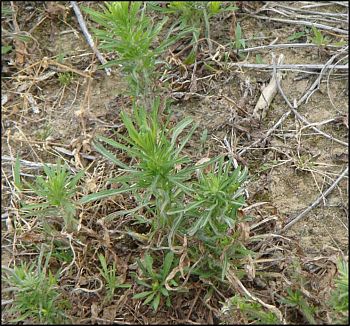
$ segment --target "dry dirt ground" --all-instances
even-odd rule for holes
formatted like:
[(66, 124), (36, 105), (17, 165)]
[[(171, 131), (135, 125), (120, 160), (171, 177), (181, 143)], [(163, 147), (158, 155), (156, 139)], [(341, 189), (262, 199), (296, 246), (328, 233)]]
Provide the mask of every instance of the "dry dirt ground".
[[(8, 44), (13, 44), (14, 50), (2, 57), (2, 264), (6, 265), (39, 254), (36, 250), (45, 239), (36, 232), (35, 221), (16, 231), (12, 222), (19, 204), (13, 193), (12, 165), (17, 154), (23, 160), (39, 163), (54, 163), (60, 157), (77, 170), (88, 167), (83, 194), (90, 193), (104, 187), (106, 178), (114, 173), (111, 165), (91, 147), (91, 141), (96, 134), (110, 135), (123, 130), (119, 116), (121, 109), (130, 109), (130, 100), (125, 94), (126, 86), (119, 72), (114, 69), (111, 77), (105, 74), (86, 42), (68, 2), (26, 2), (14, 2), (16, 14), (2, 15), (3, 37)], [(308, 207), (331, 186), (348, 165), (348, 70), (325, 70), (318, 89), (297, 110), (310, 124), (303, 123), (292, 113), (264, 140), (244, 152), (237, 160), (249, 168), (247, 212), (253, 219), (252, 225), (266, 219), (265, 227), (277, 234), (290, 221)], [(194, 74), (192, 65), (187, 66), (188, 77), (172, 84), (173, 111), (176, 119), (190, 115), (200, 125), (186, 150), (195, 162), (206, 156), (228, 152), (228, 146), (236, 154), (260, 138), (290, 109), (280, 93), (276, 95), (263, 120), (253, 118), (253, 110), (262, 90), (272, 76), (272, 69), (251, 69), (230, 65), (237, 62), (256, 63), (256, 54), (260, 54), (263, 63), (270, 63), (272, 51), (277, 57), (283, 53), (285, 64), (325, 64), (341, 47), (273, 48), (247, 52), (240, 58), (231, 56), (226, 64), (222, 59), (211, 72), (203, 66), (203, 62), (210, 59), (207, 42), (202, 42), (199, 47), (200, 57)], [(284, 269), (288, 270), (290, 262), (284, 257), (292, 253), (303, 261), (302, 273), (319, 283), (331, 284), (330, 273), (334, 275), (335, 257), (348, 255), (348, 179), (347, 174), (325, 199), (284, 233), (279, 245)], [(148, 308), (131, 302), (129, 292), (119, 296), (112, 306), (102, 307), (99, 293), (74, 292), (69, 299), (73, 302), (72, 315), (78, 323), (104, 323), (108, 321), (139, 323), (178, 323), (211, 323), (225, 319), (218, 314), (221, 305), (198, 300), (197, 294), (204, 292), (195, 288), (185, 297), (176, 297), (171, 312), (163, 308), (154, 316)], [(247, 14), (262, 8), (267, 2), (253, 2), (243, 5), (236, 15), (246, 39), (248, 48), (269, 44), (277, 38), (276, 44), (291, 43), (286, 39), (297, 31), (302, 31), (304, 26), (264, 20)], [(93, 213), (93, 207), (84, 212), (83, 224), (95, 234), (81, 236), (80, 241), (86, 240), (87, 247), (79, 249), (81, 263), (79, 286), (94, 287), (86, 281), (95, 268), (89, 265), (90, 258), (96, 261), (95, 252), (100, 248), (103, 231), (95, 220), (119, 208), (115, 201)], [(295, 69), (282, 72), (281, 87), (290, 102), (301, 98), (319, 76), (320, 70)], [(142, 250), (134, 243), (118, 241), (116, 235), (110, 234), (109, 247), (119, 248), (112, 255), (123, 265), (131, 264), (133, 255), (139, 255)], [(232, 17), (227, 13), (212, 21), (212, 38), (222, 45), (230, 43), (230, 29)], [(280, 280), (263, 280), (269, 284), (259, 289), (254, 283), (246, 286), (254, 293), (269, 296), (267, 288), (278, 288)], [(347, 13), (346, 2), (316, 9), (336, 13)], [(23, 176), (30, 180), (42, 170), (22, 163)], [(348, 35), (324, 31), (324, 35), (331, 39), (331, 44), (348, 40)], [(73, 80), (65, 86), (58, 79), (59, 73), (73, 70)], [(322, 266), (322, 273), (311, 275), (306, 268), (311, 263)], [(8, 35), (19, 31), (29, 39), (15, 43)], [(280, 17), (275, 10), (258, 12), (259, 16)], [(332, 63), (347, 64), (347, 50)], [(173, 74), (183, 77), (186, 73), (174, 63)], [(76, 281), (72, 276), (63, 280), (61, 285), (71, 285)], [(344, 143), (327, 138), (310, 127), (314, 127)], [(297, 7), (302, 5), (284, 1), (285, 6)], [(106, 226), (111, 230), (118, 228), (118, 222)], [(289, 318), (301, 321), (291, 311)], [(207, 137), (205, 144), (201, 139), (206, 129)], [(258, 227), (251, 232), (251, 236), (259, 234)], [(222, 48), (218, 47), (219, 57), (223, 58)], [(83, 76), (91, 73), (92, 80)], [(349, 29), (339, 23), (338, 28)], [(2, 322), (9, 317), (4, 313)]]

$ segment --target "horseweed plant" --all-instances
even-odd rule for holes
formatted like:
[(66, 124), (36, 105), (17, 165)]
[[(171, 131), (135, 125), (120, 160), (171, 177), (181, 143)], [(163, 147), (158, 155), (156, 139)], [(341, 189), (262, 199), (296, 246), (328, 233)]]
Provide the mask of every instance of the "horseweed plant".
[(176, 36), (170, 38), (171, 29), (159, 44), (155, 44), (157, 38), (162, 30), (163, 26), (167, 22), (167, 18), (156, 24), (145, 14), (147, 3), (143, 3), (143, 7), (141, 10), (142, 2), (137, 1), (131, 2), (114, 1), (116, 2), (105, 2), (105, 8), (104, 13), (95, 11), (85, 6), (84, 11), (88, 13), (92, 19), (100, 25), (100, 29), (93, 29), (97, 37), (101, 42), (100, 48), (117, 52), (119, 58), (108, 62), (105, 66), (110, 66), (121, 65), (124, 73), (126, 74), (134, 95), (138, 95), (146, 93), (150, 93), (148, 89), (154, 79), (157, 57), (167, 49), (172, 44), (184, 35), (190, 30), (184, 30)]
[[(146, 278), (146, 280), (144, 280), (137, 278), (136, 281), (139, 284), (145, 287), (150, 290), (135, 294), (133, 297), (135, 299), (141, 299), (146, 298), (143, 304), (148, 304), (150, 303), (154, 310), (157, 310), (162, 296), (166, 297), (166, 304), (169, 308), (171, 305), (170, 295), (169, 292), (165, 286), (165, 281), (168, 276), (174, 261), (174, 256), (173, 252), (168, 252), (166, 255), (160, 272), (158, 273), (153, 270), (153, 259), (151, 255), (146, 254), (144, 258), (144, 264), (138, 258), (137, 263), (143, 274)], [(177, 286), (177, 282), (172, 278), (169, 282), (170, 285)]]
[(11, 322), (17, 323), (25, 320), (33, 323), (46, 324), (60, 324), (64, 322), (66, 318), (64, 312), (69, 306), (67, 301), (60, 299), (60, 295), (57, 290), (58, 286), (58, 279), (50, 272), (46, 272), (49, 257), (48, 255), (45, 268), (41, 268), (41, 263), (24, 263), (11, 269), (4, 268), (9, 275), (4, 278), (5, 282), (15, 289), (14, 300), (9, 312), (20, 316)]
[[(191, 187), (194, 191), (189, 194), (191, 198), (187, 200), (186, 205), (180, 206), (169, 214), (179, 213), (178, 221), (174, 222), (174, 228), (177, 227), (186, 234), (191, 237), (195, 236), (203, 245), (206, 250), (204, 255), (198, 251), (196, 247), (189, 248), (190, 256), (196, 261), (201, 258), (200, 264), (193, 270), (193, 274), (196, 274), (204, 278), (212, 277), (216, 278), (220, 274), (223, 281), (232, 258), (241, 258), (251, 253), (245, 249), (243, 244), (236, 240), (239, 236), (239, 232), (236, 227), (239, 221), (238, 216), (238, 210), (244, 203), (244, 193), (241, 187), (246, 178), (247, 172), (246, 168), (243, 171), (238, 167), (232, 172), (232, 160), (225, 162), (222, 156), (217, 162), (213, 162), (204, 170), (198, 168), (197, 175), (198, 181), (192, 182)], [(180, 221), (185, 213), (185, 225), (181, 227)]]
[[(71, 229), (75, 226), (76, 222), (75, 218), (76, 204), (73, 198), (77, 190), (77, 184), (79, 180), (84, 174), (83, 170), (73, 176), (68, 172), (67, 167), (59, 162), (56, 165), (51, 167), (44, 165), (44, 171), (46, 175), (46, 180), (41, 176), (37, 176), (34, 183), (32, 184), (25, 182), (26, 185), (41, 199), (41, 203), (25, 204), (20, 209), (28, 216), (44, 216), (45, 218), (56, 216), (63, 218), (66, 228)], [(48, 223), (44, 220), (45, 225), (48, 225)]]
[(103, 278), (105, 279), (106, 283), (107, 292), (106, 301), (110, 301), (113, 298), (114, 294), (116, 288), (129, 288), (132, 286), (129, 284), (121, 284), (118, 280), (116, 273), (116, 266), (114, 261), (113, 264), (109, 266), (107, 264), (106, 259), (103, 254), (99, 254), (98, 256), (102, 269), (98, 268)]
[(212, 1), (208, 2), (200, 1), (171, 1), (166, 6), (162, 6), (155, 2), (151, 2), (150, 6), (153, 10), (158, 11), (164, 14), (176, 15), (178, 19), (173, 27), (175, 27), (174, 31), (178, 30), (185, 30), (192, 27), (192, 37), (191, 44), (193, 44), (193, 49), (184, 62), (188, 64), (193, 63), (196, 55), (197, 42), (203, 30), (206, 38), (210, 40), (210, 28), (209, 19), (214, 16), (224, 11), (235, 10), (239, 8), (233, 6), (223, 7), (221, 1)]
[(171, 204), (176, 201), (177, 196), (183, 192), (192, 191), (185, 185), (185, 181), (189, 179), (196, 168), (184, 168), (178, 170), (179, 166), (189, 163), (189, 159), (180, 155), (182, 150), (193, 133), (195, 126), (191, 128), (186, 137), (177, 145), (178, 136), (182, 133), (184, 129), (192, 123), (192, 119), (186, 118), (170, 129), (167, 122), (162, 127), (158, 120), (159, 99), (153, 103), (152, 113), (147, 113), (145, 109), (141, 107), (134, 106), (132, 118), (123, 112), (121, 116), (129, 136), (118, 135), (125, 144), (101, 136), (97, 138), (117, 149), (123, 150), (131, 157), (137, 160), (136, 164), (130, 167), (126, 165), (119, 160), (98, 141), (95, 141), (95, 148), (102, 154), (109, 159), (127, 173), (125, 175), (109, 180), (113, 183), (118, 183), (122, 185), (121, 188), (102, 191), (98, 193), (88, 195), (83, 198), (81, 202), (84, 203), (121, 193), (130, 192), (137, 196), (137, 193), (142, 193), (142, 198), (140, 198), (139, 208), (144, 207), (154, 207), (153, 212), (156, 217), (156, 221), (155, 227), (163, 227), (170, 223), (172, 217), (168, 216), (167, 211)]
[[(162, 229), (167, 237), (169, 246), (180, 237), (188, 236), (190, 240), (194, 239), (195, 243), (201, 243), (207, 251), (205, 255), (195, 246), (188, 248), (191, 260), (196, 261), (202, 256), (201, 261), (192, 272), (207, 278), (220, 275), (222, 281), (233, 259), (241, 259), (252, 253), (244, 247), (239, 239), (240, 231), (237, 224), (242, 220), (238, 215), (238, 210), (244, 203), (244, 194), (242, 185), (246, 178), (247, 173), (246, 169), (234, 168), (231, 160), (225, 162), (223, 157), (218, 157), (198, 165), (193, 165), (187, 157), (181, 155), (182, 150), (189, 140), (197, 126), (192, 127), (181, 141), (177, 141), (179, 136), (192, 123), (192, 119), (186, 118), (171, 128), (168, 123), (160, 124), (158, 114), (159, 101), (157, 99), (153, 104), (152, 112), (148, 112), (143, 108), (135, 105), (131, 117), (123, 112), (121, 116), (127, 131), (127, 135), (118, 135), (120, 142), (100, 136), (94, 143), (95, 148), (103, 155), (116, 164), (125, 174), (109, 180), (110, 183), (117, 184), (117, 188), (110, 189), (87, 195), (81, 199), (81, 204), (123, 193), (130, 193), (136, 200), (138, 206), (130, 210), (117, 212), (116, 215), (134, 214), (134, 218), (151, 225), (154, 233)], [(134, 163), (129, 166), (117, 159), (115, 155), (101, 144), (101, 141), (129, 155)], [(147, 220), (146, 216), (152, 217)]]
[(279, 324), (279, 321), (275, 314), (270, 311), (265, 311), (261, 304), (238, 294), (236, 294), (225, 303), (224, 303), (221, 312), (225, 314), (229, 315), (230, 322), (237, 324), (247, 323), (267, 325), (272, 324)]
[(327, 37), (323, 36), (322, 32), (314, 26), (312, 26), (313, 37), (309, 37), (311, 38), (311, 42), (319, 46), (319, 47), (323, 46), (327, 46), (330, 42), (330, 39)]
[(287, 291), (288, 295), (284, 298), (280, 299), (281, 303), (283, 303), (290, 307), (298, 309), (303, 315), (307, 321), (311, 324), (316, 324), (316, 322), (314, 318), (314, 315), (316, 311), (315, 307), (311, 306), (304, 297), (301, 291), (297, 289), (296, 290), (290, 289), (292, 288), (287, 288)]
[[(338, 262), (338, 275), (335, 281), (336, 289), (333, 291), (330, 303), (334, 311), (334, 320), (338, 319), (340, 323), (348, 324), (348, 309), (349, 311), (348, 304), (349, 291), (348, 272), (348, 262), (342, 260)], [(338, 316), (341, 315), (341, 317)]]
[(244, 203), (243, 191), (240, 187), (246, 178), (247, 170), (241, 171), (240, 167), (231, 172), (231, 161), (225, 162), (222, 156), (218, 163), (217, 171), (215, 171), (214, 165), (210, 166), (211, 170), (205, 174), (200, 169), (198, 172), (198, 183), (194, 183), (194, 199), (186, 210), (190, 216), (194, 217), (193, 223), (192, 227), (188, 230), (188, 235), (193, 236), (198, 230), (205, 229), (209, 229), (217, 235), (224, 235), (229, 228), (233, 229), (236, 223), (237, 209), (241, 207)]

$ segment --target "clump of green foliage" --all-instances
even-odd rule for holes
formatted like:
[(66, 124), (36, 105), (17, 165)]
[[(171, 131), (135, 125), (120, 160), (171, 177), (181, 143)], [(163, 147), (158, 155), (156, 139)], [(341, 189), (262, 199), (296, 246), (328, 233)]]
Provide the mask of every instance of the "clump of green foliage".
[(310, 324), (316, 324), (316, 322), (314, 316), (316, 312), (316, 308), (309, 304), (305, 298), (304, 297), (301, 291), (297, 289), (293, 290), (292, 288), (287, 288), (287, 296), (281, 299), (281, 303), (286, 304), (286, 306), (299, 310), (300, 312)]
[[(37, 176), (34, 183), (23, 182), (29, 189), (41, 201), (38, 203), (24, 203), (21, 208), (21, 211), (27, 216), (38, 216), (43, 217), (43, 221), (46, 227), (50, 228), (47, 218), (62, 218), (67, 229), (71, 230), (75, 228), (77, 222), (75, 218), (77, 204), (73, 198), (77, 191), (77, 183), (84, 174), (83, 170), (78, 173), (74, 176), (69, 173), (67, 166), (58, 161), (57, 164), (52, 166), (44, 165), (44, 171), (46, 175), (46, 179), (42, 176)], [(17, 170), (17, 181), (19, 178), (19, 173)]]
[(237, 53), (238, 55), (240, 49), (244, 49), (246, 46), (244, 38), (243, 40), (242, 29), (239, 22), (236, 25), (235, 32), (235, 36), (233, 44), (233, 46)]
[(288, 37), (287, 39), (288, 41), (292, 41), (299, 40), (305, 37), (306, 34), (305, 31), (297, 31), (299, 32), (295, 32)]
[(330, 43), (330, 39), (322, 34), (322, 32), (314, 26), (312, 26), (313, 37), (312, 35), (311, 38), (311, 42), (321, 47), (321, 46), (325, 46), (329, 44)]
[(60, 293), (57, 291), (58, 287), (58, 278), (50, 272), (46, 272), (50, 255), (48, 254), (44, 268), (41, 267), (41, 258), (38, 263), (28, 263), (23, 262), (18, 266), (16, 266), (12, 269), (6, 269), (8, 275), (4, 278), (5, 282), (15, 289), (14, 296), (14, 300), (11, 307), (8, 312), (19, 316), (11, 321), (17, 323), (25, 320), (41, 324), (61, 324), (68, 320), (64, 312), (69, 306), (68, 302), (60, 298)]
[[(164, 262), (161, 268), (160, 267), (160, 272), (156, 272), (153, 268), (153, 259), (151, 255), (147, 254), (145, 255), (143, 264), (138, 258), (137, 263), (145, 279), (136, 278), (136, 282), (140, 285), (145, 287), (147, 290), (143, 292), (138, 293), (133, 296), (134, 299), (141, 299), (146, 298), (142, 304), (149, 304), (153, 307), (154, 311), (157, 311), (159, 305), (162, 297), (166, 297), (166, 306), (169, 307), (171, 306), (170, 294), (165, 285), (166, 279), (168, 276), (174, 262), (174, 252), (168, 252), (164, 258)], [(173, 279), (169, 281), (170, 286), (171, 285), (177, 286), (177, 282)]]
[(274, 313), (270, 311), (266, 311), (263, 306), (259, 303), (238, 294), (236, 294), (227, 302), (223, 306), (221, 310), (223, 314), (228, 314), (229, 318), (232, 323), (242, 324), (255, 323), (253, 324), (267, 325), (272, 324), (278, 325), (280, 322)]
[(104, 255), (100, 254), (98, 256), (102, 268), (99, 268), (99, 270), (106, 283), (106, 287), (107, 291), (106, 301), (109, 302), (113, 297), (116, 289), (119, 288), (129, 288), (132, 286), (129, 284), (124, 284), (120, 283), (116, 274), (117, 270), (115, 262), (114, 261), (112, 265), (107, 265), (106, 259)]
[(156, 64), (159, 56), (172, 44), (189, 31), (184, 30), (177, 36), (170, 37), (171, 31), (165, 36), (161, 42), (157, 42), (159, 35), (168, 19), (166, 16), (163, 20), (156, 24), (146, 14), (147, 4), (138, 1), (130, 2), (114, 1), (116, 2), (105, 2), (105, 7), (104, 12), (99, 12), (86, 7), (83, 9), (91, 16), (89, 17), (101, 26), (94, 29), (95, 34), (100, 41), (100, 48), (105, 50), (117, 52), (118, 58), (110, 61), (104, 66), (121, 66), (122, 70), (126, 76), (132, 91), (132, 95), (151, 94), (151, 88), (154, 82)]
[(74, 73), (72, 72), (61, 72), (63, 73), (58, 73), (58, 80), (60, 84), (60, 85), (65, 86), (69, 86), (71, 83), (74, 77)]
[(336, 287), (332, 294), (330, 304), (334, 311), (333, 316), (334, 314), (333, 321), (341, 324), (348, 324), (348, 310), (349, 312), (348, 305), (349, 290), (348, 273), (348, 263), (344, 260), (340, 260), (338, 264), (338, 275), (334, 282)]
[[(108, 158), (120, 168), (126, 171), (126, 175), (110, 180), (110, 182), (122, 185), (118, 188), (88, 195), (82, 199), (82, 203), (107, 197), (124, 192), (132, 193), (138, 199), (140, 207), (153, 207), (152, 211), (155, 216), (153, 225), (155, 229), (169, 225), (173, 218), (168, 216), (167, 212), (170, 206), (177, 201), (177, 197), (181, 194), (181, 190), (191, 191), (184, 183), (190, 178), (195, 168), (184, 168), (177, 172), (177, 166), (189, 163), (189, 159), (180, 154), (194, 130), (193, 126), (185, 138), (177, 145), (177, 139), (184, 129), (192, 123), (192, 119), (186, 118), (174, 127), (170, 127), (168, 123), (162, 124), (158, 120), (159, 98), (153, 103), (152, 112), (148, 113), (143, 107), (134, 106), (132, 118), (122, 112), (121, 117), (129, 136), (118, 135), (120, 142), (100, 136), (94, 143), (96, 149), (103, 155)], [(122, 150), (134, 159), (135, 164), (129, 167), (116, 158), (114, 154), (107, 150), (99, 141), (102, 141), (118, 150)]]
[[(244, 192), (242, 187), (247, 175), (246, 169), (234, 168), (231, 160), (225, 161), (223, 157), (217, 157), (198, 165), (193, 164), (189, 158), (182, 153), (185, 146), (190, 139), (196, 127), (190, 118), (186, 118), (173, 126), (167, 122), (161, 125), (159, 115), (159, 99), (153, 103), (151, 112), (135, 104), (131, 115), (122, 112), (121, 116), (127, 131), (127, 135), (117, 134), (118, 141), (100, 136), (94, 142), (95, 148), (103, 155), (117, 165), (123, 174), (108, 181), (117, 187), (87, 195), (80, 200), (82, 204), (123, 193), (129, 193), (136, 201), (136, 207), (127, 211), (121, 211), (114, 215), (132, 215), (136, 223), (144, 223), (150, 226), (150, 232), (145, 238), (149, 243), (155, 234), (161, 237), (164, 245), (168, 244), (169, 248), (176, 248), (178, 240), (187, 237), (191, 245), (188, 246), (188, 257), (193, 265), (183, 269), (187, 272), (202, 278), (224, 281), (227, 270), (232, 264), (239, 265), (238, 261), (251, 254), (239, 238), (240, 232), (236, 225), (242, 220), (237, 211), (244, 203)], [(139, 263), (140, 269), (152, 279), (152, 285), (147, 286), (150, 290), (137, 295), (136, 298), (147, 297), (146, 304), (151, 302), (154, 308), (158, 307), (161, 295), (167, 296), (163, 284), (173, 257), (168, 254), (164, 262), (163, 271), (157, 276), (151, 270), (153, 259), (145, 255), (145, 266)], [(129, 166), (119, 160), (112, 151), (103, 146), (102, 142), (118, 151), (125, 152), (134, 162)], [(187, 133), (181, 141), (177, 139), (187, 129)]]
[(177, 20), (173, 27), (175, 27), (174, 31), (178, 30), (182, 31), (188, 28), (192, 28), (192, 38), (189, 44), (193, 44), (193, 49), (184, 61), (187, 64), (192, 64), (195, 60), (197, 49), (197, 42), (203, 33), (205, 38), (207, 38), (210, 46), (211, 46), (210, 39), (210, 18), (223, 12), (238, 9), (236, 6), (224, 6), (221, 1), (211, 1), (207, 2), (203, 1), (171, 1), (165, 7), (154, 2), (151, 3), (151, 8), (154, 10), (170, 16), (176, 16)]

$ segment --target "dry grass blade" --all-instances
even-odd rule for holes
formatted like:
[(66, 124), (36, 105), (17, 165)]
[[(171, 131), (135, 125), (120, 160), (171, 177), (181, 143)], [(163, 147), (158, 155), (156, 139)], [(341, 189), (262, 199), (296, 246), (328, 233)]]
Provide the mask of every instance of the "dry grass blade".
[(275, 314), (279, 320), (282, 324), (286, 324), (286, 322), (280, 310), (275, 307), (275, 306), (267, 304), (265, 302), (251, 294), (244, 286), (234, 273), (232, 270), (228, 270), (227, 275), (226, 275), (231, 284), (237, 287), (238, 286), (241, 292), (245, 295), (246, 295), (253, 300), (259, 303), (264, 307)]

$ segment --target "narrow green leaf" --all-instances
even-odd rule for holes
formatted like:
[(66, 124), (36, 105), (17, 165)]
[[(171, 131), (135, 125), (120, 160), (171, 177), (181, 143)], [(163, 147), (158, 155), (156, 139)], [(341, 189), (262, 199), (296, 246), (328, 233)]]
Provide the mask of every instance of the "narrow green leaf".
[(227, 271), (229, 267), (228, 257), (227, 256), (226, 251), (224, 254), (223, 265), (222, 269), (221, 280), (224, 281)]
[(13, 170), (14, 184), (16, 188), (20, 191), (22, 188), (21, 180), (20, 175), (20, 160), (18, 155), (17, 155), (15, 163)]
[(154, 311), (157, 311), (160, 301), (160, 295), (161, 295), (159, 292), (155, 298), (152, 303), (152, 308), (153, 306)]
[(152, 286), (142, 280), (138, 279), (136, 279), (136, 282), (140, 285), (142, 285), (148, 288), (152, 288)]
[(169, 297), (169, 292), (165, 287), (161, 287), (160, 290), (160, 291), (164, 296)]
[(130, 284), (119, 284), (117, 285), (116, 286), (116, 287), (121, 288), (130, 288), (133, 286)]
[(123, 163), (119, 160), (111, 153), (101, 144), (95, 140), (93, 143), (94, 146), (97, 151), (110, 160), (115, 164), (120, 167), (124, 169), (127, 169), (128, 167), (127, 165)]
[(154, 297), (156, 293), (157, 292), (153, 292), (143, 303), (145, 305), (152, 301), (152, 300)]
[(117, 142), (111, 139), (107, 138), (103, 136), (98, 136), (97, 138), (100, 140), (105, 142), (114, 147), (122, 150), (126, 152), (128, 152), (129, 148), (128, 147)]
[(102, 199), (108, 197), (123, 193), (128, 192), (132, 189), (129, 187), (126, 188), (114, 189), (105, 190), (95, 193), (87, 195), (80, 199), (79, 202), (80, 204), (84, 204), (89, 202)]
[(205, 201), (205, 199), (199, 201), (197, 201), (186, 207), (178, 209), (173, 211), (169, 211), (168, 214), (171, 215), (180, 213), (184, 213), (194, 209), (202, 205)]
[(175, 145), (176, 140), (179, 135), (187, 126), (193, 122), (194, 121), (190, 118), (185, 118), (174, 127), (172, 131), (172, 135), (171, 144), (174, 145)]
[(144, 292), (138, 293), (133, 296), (133, 299), (140, 299), (144, 298), (149, 295), (153, 293), (152, 291), (146, 291)]
[(147, 271), (150, 276), (153, 276), (154, 274), (152, 266), (153, 266), (153, 260), (152, 256), (151, 256), (147, 254), (146, 253), (144, 260)]
[(11, 51), (13, 50), (12, 46), (8, 45), (9, 46), (1, 46), (1, 53), (2, 55), (6, 54)]
[(106, 260), (104, 256), (105, 255), (99, 254), (98, 253), (98, 257), (101, 264), (103, 270), (105, 274), (108, 274), (108, 270)]
[(177, 157), (189, 140), (192, 136), (194, 132), (198, 125), (196, 123), (191, 129), (187, 135), (182, 141), (180, 145), (177, 149), (175, 153), (176, 158)]
[(68, 184), (68, 188), (75, 187), (78, 182), (84, 174), (85, 172), (86, 171), (82, 170), (78, 172)]
[(167, 253), (165, 257), (162, 272), (162, 276), (163, 280), (165, 280), (169, 273), (174, 257), (174, 253), (171, 251)]
[(145, 275), (149, 274), (147, 272), (147, 270), (143, 264), (140, 260), (141, 259), (137, 259), (137, 263), (139, 267), (142, 271), (144, 275)]

